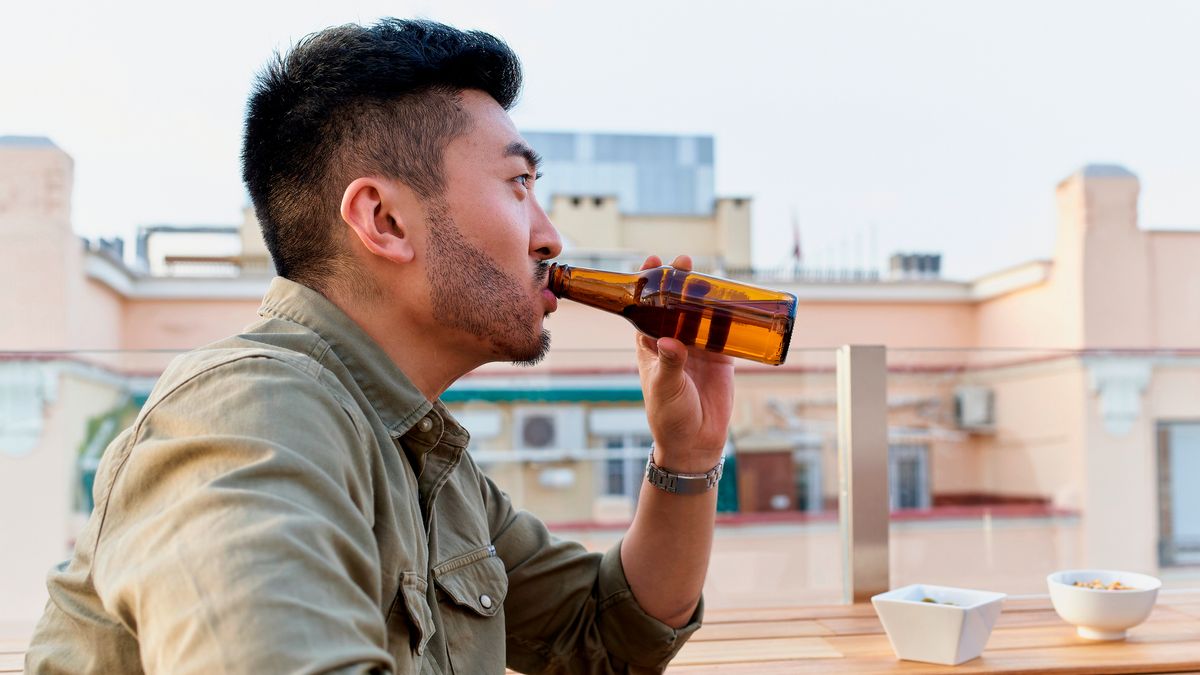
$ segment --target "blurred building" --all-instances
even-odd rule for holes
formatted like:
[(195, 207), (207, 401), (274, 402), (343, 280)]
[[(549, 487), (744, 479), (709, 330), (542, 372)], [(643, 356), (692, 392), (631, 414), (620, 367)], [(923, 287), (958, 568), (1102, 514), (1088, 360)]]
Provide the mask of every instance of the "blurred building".
[(717, 198), (715, 192), (713, 139), (709, 137), (570, 133), (525, 131), (524, 137), (543, 156), (543, 176), (536, 191), (542, 205), (552, 216), (564, 240), (564, 255), (579, 264), (622, 269), (636, 269), (644, 252), (672, 250), (685, 240), (698, 269), (750, 268), (750, 200), (742, 197)]
[(614, 197), (622, 213), (641, 216), (710, 216), (715, 199), (714, 144), (712, 137), (524, 131), (522, 136), (542, 155), (544, 176), (539, 183), (539, 199), (545, 209), (550, 210), (555, 198), (563, 196), (602, 195)]
[[(883, 344), (889, 348), (889, 418), (891, 498), (897, 510), (1011, 503), (1081, 515), (1079, 529), (1067, 534), (1083, 563), (1142, 570), (1200, 561), (1200, 503), (1187, 481), (1200, 467), (1200, 232), (1148, 231), (1137, 225), (1138, 178), (1121, 167), (1091, 164), (1058, 185), (1059, 223), (1055, 255), (966, 281), (942, 279), (937, 253), (897, 253), (884, 277), (869, 270), (754, 269), (750, 263), (751, 201), (714, 196), (712, 138), (531, 133), (525, 136), (546, 156), (546, 174), (537, 191), (566, 240), (565, 259), (576, 264), (632, 269), (648, 254), (694, 254), (700, 268), (791, 291), (800, 299), (788, 365), (775, 368), (740, 362), (731, 449), (736, 459), (722, 495), (723, 508), (745, 512), (826, 512), (837, 502), (834, 349), (842, 344)], [(0, 562), (0, 575), (43, 574), (88, 508), (87, 477), (104, 446), (137, 407), (172, 353), (219, 339), (252, 322), (272, 272), (251, 209), (241, 224), (142, 227), (130, 262), (122, 241), (83, 241), (70, 230), (71, 158), (45, 138), (1, 137), (0, 142), (0, 242), (7, 257), (0, 276), (0, 507), (7, 513), (36, 510), (37, 521), (4, 520), (0, 540), (27, 542), (31, 556)], [(633, 330), (623, 319), (565, 302), (548, 323), (556, 341), (549, 360), (533, 369), (491, 363), (455, 384), (443, 398), (472, 432), (471, 451), (518, 504), (556, 522), (622, 522), (632, 512), (650, 440), (633, 363)]]

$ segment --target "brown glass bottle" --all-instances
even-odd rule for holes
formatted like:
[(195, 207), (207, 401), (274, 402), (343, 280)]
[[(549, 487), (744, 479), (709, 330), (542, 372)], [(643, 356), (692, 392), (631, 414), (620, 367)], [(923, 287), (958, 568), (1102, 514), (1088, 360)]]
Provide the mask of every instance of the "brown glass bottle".
[(795, 317), (796, 299), (793, 295), (665, 266), (644, 270), (637, 273), (621, 273), (555, 264), (550, 266), (548, 288), (554, 295), (624, 316), (643, 333), (652, 337), (672, 337), (687, 345), (774, 365), (782, 364), (786, 357)]

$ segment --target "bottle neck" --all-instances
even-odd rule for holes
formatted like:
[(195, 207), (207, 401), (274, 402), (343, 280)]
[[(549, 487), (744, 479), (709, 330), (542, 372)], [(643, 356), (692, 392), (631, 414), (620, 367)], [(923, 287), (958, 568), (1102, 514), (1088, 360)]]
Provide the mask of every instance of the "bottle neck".
[(620, 313), (627, 307), (636, 303), (637, 275), (577, 267), (555, 263), (551, 265), (548, 275), (548, 288), (554, 295), (594, 307), (616, 313)]

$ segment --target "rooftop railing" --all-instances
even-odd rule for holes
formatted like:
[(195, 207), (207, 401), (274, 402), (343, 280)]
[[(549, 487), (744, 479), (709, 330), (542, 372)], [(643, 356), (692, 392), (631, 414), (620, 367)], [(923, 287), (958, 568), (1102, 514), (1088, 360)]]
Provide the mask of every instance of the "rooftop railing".
[[(1200, 350), (927, 350), (848, 346), (837, 349), (795, 349), (781, 368), (740, 365), (726, 476), (720, 486), (718, 527), (706, 597), (713, 608), (816, 604), (861, 599), (881, 590), (917, 581), (1021, 593), (1043, 592), (1047, 572), (1086, 565), (1159, 573), (1170, 585), (1191, 586), (1200, 556), (1200, 501), (1189, 487), (1200, 465)], [(631, 350), (556, 351), (536, 369), (490, 365), (460, 380), (442, 398), (472, 434), (470, 452), (517, 504), (541, 516), (556, 531), (598, 551), (619, 540), (637, 503), (649, 442)], [(134, 418), (174, 351), (0, 352), (0, 540), (22, 544), (0, 562), (1, 620), (31, 620), (41, 611), (46, 569), (66, 557), (89, 511), (95, 470), (108, 443)]]

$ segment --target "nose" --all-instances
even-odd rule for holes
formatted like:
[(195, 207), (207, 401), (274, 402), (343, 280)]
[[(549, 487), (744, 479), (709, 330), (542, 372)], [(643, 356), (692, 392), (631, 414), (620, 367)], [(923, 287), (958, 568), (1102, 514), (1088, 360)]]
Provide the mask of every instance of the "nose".
[(533, 220), (531, 228), (530, 250), (540, 260), (552, 259), (558, 257), (562, 251), (562, 241), (559, 233), (537, 200), (533, 198)]

